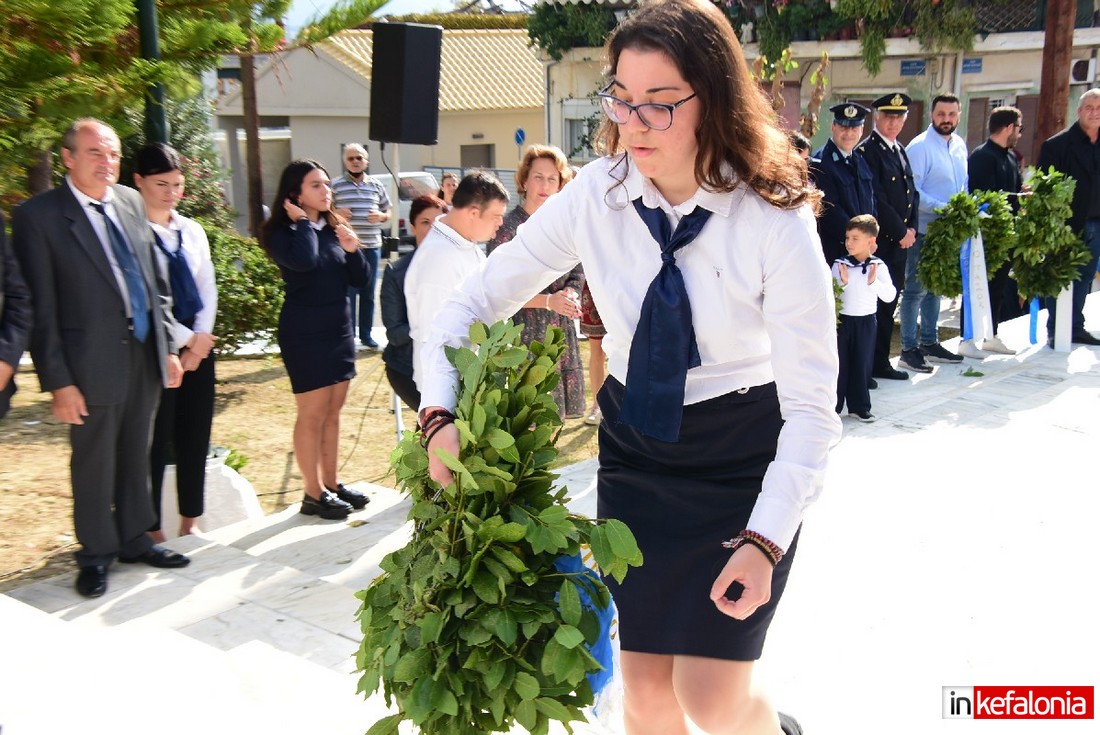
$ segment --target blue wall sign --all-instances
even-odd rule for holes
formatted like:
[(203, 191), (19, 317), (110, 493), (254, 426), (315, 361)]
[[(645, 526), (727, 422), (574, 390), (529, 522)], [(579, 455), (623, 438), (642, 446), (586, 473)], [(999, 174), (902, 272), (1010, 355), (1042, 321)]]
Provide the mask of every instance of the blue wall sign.
[(926, 74), (926, 61), (922, 59), (916, 59), (914, 60), (902, 60), (900, 63), (900, 72), (902, 76), (921, 76)]
[(972, 57), (970, 58), (964, 58), (962, 66), (962, 73), (967, 74), (978, 74), (982, 73), (983, 67), (983, 57)]

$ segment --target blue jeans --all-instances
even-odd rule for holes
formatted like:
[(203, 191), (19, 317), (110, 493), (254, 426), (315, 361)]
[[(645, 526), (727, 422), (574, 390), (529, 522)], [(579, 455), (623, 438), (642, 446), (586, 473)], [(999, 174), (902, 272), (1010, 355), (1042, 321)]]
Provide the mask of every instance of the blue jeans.
[(380, 247), (375, 247), (363, 248), (368, 267), (367, 285), (363, 288), (349, 287), (347, 292), (352, 319), (353, 333), (357, 327), (360, 341), (365, 344), (372, 342), (371, 329), (373, 325), (377, 276), (380, 262)]
[[(1084, 232), (1084, 241), (1090, 252), (1090, 260), (1079, 268), (1079, 278), (1073, 282), (1072, 293), (1073, 312), (1072, 317), (1072, 334), (1076, 335), (1085, 331), (1083, 309), (1097, 271), (1098, 261), (1100, 257), (1100, 219), (1091, 219), (1086, 221)], [(1047, 327), (1049, 336), (1053, 338), (1055, 319), (1055, 298), (1046, 298), (1045, 305), (1048, 310), (1048, 318)]]
[(938, 319), (940, 311), (940, 297), (930, 292), (919, 282), (917, 271), (924, 234), (918, 234), (915, 243), (906, 252), (905, 282), (900, 302), (900, 330), (903, 351), (918, 348), (918, 315), (920, 324), (919, 345), (930, 345), (938, 342)]

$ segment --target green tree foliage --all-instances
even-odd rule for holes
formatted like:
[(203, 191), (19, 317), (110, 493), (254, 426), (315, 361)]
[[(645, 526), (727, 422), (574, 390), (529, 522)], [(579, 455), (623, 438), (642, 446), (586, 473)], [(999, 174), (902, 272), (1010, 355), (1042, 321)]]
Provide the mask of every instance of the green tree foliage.
[(473, 29), (527, 29), (529, 15), (518, 13), (499, 14), (483, 13), (440, 13), (418, 14), (414, 13), (390, 18), (391, 21), (432, 25), (438, 25), (446, 29), (458, 30)]
[(574, 47), (595, 47), (602, 46), (606, 37), (617, 23), (613, 11), (598, 3), (570, 4), (543, 3), (536, 6), (528, 21), (527, 28), (532, 44), (540, 47), (555, 60), (560, 60), (565, 52)]
[(593, 703), (593, 694), (585, 675), (601, 669), (584, 644), (595, 643), (600, 630), (595, 612), (581, 605), (579, 589), (603, 609), (610, 603), (607, 587), (594, 575), (559, 572), (553, 563), (561, 556), (575, 555), (587, 543), (603, 573), (620, 579), (643, 559), (631, 531), (621, 521), (598, 521), (568, 513), (565, 488), (555, 489), (550, 464), (558, 454), (553, 442), (562, 423), (550, 392), (561, 378), (554, 366), (566, 346), (561, 329), (548, 328), (545, 343), (519, 344), (521, 328), (504, 321), (489, 327), (476, 322), (469, 335), (477, 350), (448, 348), (448, 357), (458, 370), (461, 382), (456, 424), (460, 437), (460, 457), (440, 453), (456, 480), (443, 489), (428, 479), (428, 456), (413, 432), (407, 432), (390, 459), (400, 485), (412, 498), (413, 540), (381, 561), (383, 574), (357, 596), (363, 601), (358, 616), (364, 637), (357, 656), (361, 691), (368, 696), (381, 686), (388, 704), (396, 704), (398, 713), (373, 724), (367, 735), (397, 735), (400, 721), (411, 720), (423, 735), (475, 735), (509, 731), (517, 724), (533, 734), (545, 734), (552, 719), (566, 723), (584, 718), (580, 709)]
[(218, 311), (214, 332), (219, 338), (218, 352), (231, 353), (247, 342), (256, 339), (269, 339), (273, 337), (284, 298), (282, 280), (277, 267), (260, 247), (254, 238), (241, 236), (231, 228), (220, 226), (211, 221), (199, 219), (209, 238), (218, 292)]

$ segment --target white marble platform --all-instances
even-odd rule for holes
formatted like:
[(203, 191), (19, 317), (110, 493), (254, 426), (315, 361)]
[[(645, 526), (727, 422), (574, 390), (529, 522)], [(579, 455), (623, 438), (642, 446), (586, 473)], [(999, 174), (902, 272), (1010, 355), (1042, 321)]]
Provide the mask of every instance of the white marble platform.
[[(1092, 535), (1100, 507), (1100, 348), (1076, 347), (1068, 354), (1026, 345), (1026, 321), (1003, 326), (1003, 339), (1022, 354), (972, 360), (903, 382), (883, 381), (872, 395), (876, 424), (844, 420), (845, 436), (833, 453), (824, 493), (807, 514), (793, 575), (757, 672), (777, 707), (797, 715), (809, 735), (960, 733), (977, 728), (940, 718), (940, 687), (947, 685), (1096, 685), (1100, 647), (1093, 592), (1096, 543)], [(355, 694), (352, 655), (358, 644), (353, 592), (370, 583), (384, 554), (405, 542), (407, 501), (392, 489), (360, 483), (372, 503), (341, 524), (301, 516), (295, 509), (170, 543), (193, 557), (191, 566), (177, 571), (115, 565), (106, 597), (83, 601), (72, 589), (75, 571), (0, 595), (0, 724), (4, 735), (166, 732), (362, 733), (385, 711), (378, 696), (367, 702)], [(595, 514), (594, 459), (563, 470), (576, 511)], [(1096, 733), (1096, 721), (1046, 724), (1015, 720), (994, 726), (1000, 733)], [(1087, 303), (1088, 325), (1100, 333), (1100, 294)], [(189, 711), (182, 702), (203, 702)]]

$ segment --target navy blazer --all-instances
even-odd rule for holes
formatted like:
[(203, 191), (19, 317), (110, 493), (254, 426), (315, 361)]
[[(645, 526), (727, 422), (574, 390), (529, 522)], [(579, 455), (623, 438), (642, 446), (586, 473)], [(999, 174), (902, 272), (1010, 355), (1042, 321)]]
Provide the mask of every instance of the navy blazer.
[(893, 253), (909, 228), (917, 230), (919, 196), (905, 149), (901, 145), (901, 158), (891, 150), (876, 129), (856, 147), (872, 171), (880, 233), (878, 240), (879, 249), (876, 254), (884, 259)]
[[(7, 245), (3, 216), (0, 214), (0, 360), (8, 364), (17, 371), (21, 356), (26, 347), (32, 320), (30, 294), (12, 250)], [(11, 380), (0, 392), (0, 418), (7, 412), (10, 400), (15, 391), (14, 375)]]
[(831, 139), (814, 156), (811, 166), (811, 174), (816, 185), (823, 195), (822, 213), (818, 220), (818, 228), (825, 260), (830, 265), (837, 259), (846, 256), (845, 240), (848, 222), (856, 215), (869, 214), (877, 217), (873, 183), (873, 175), (862, 155), (855, 150), (847, 160)]

